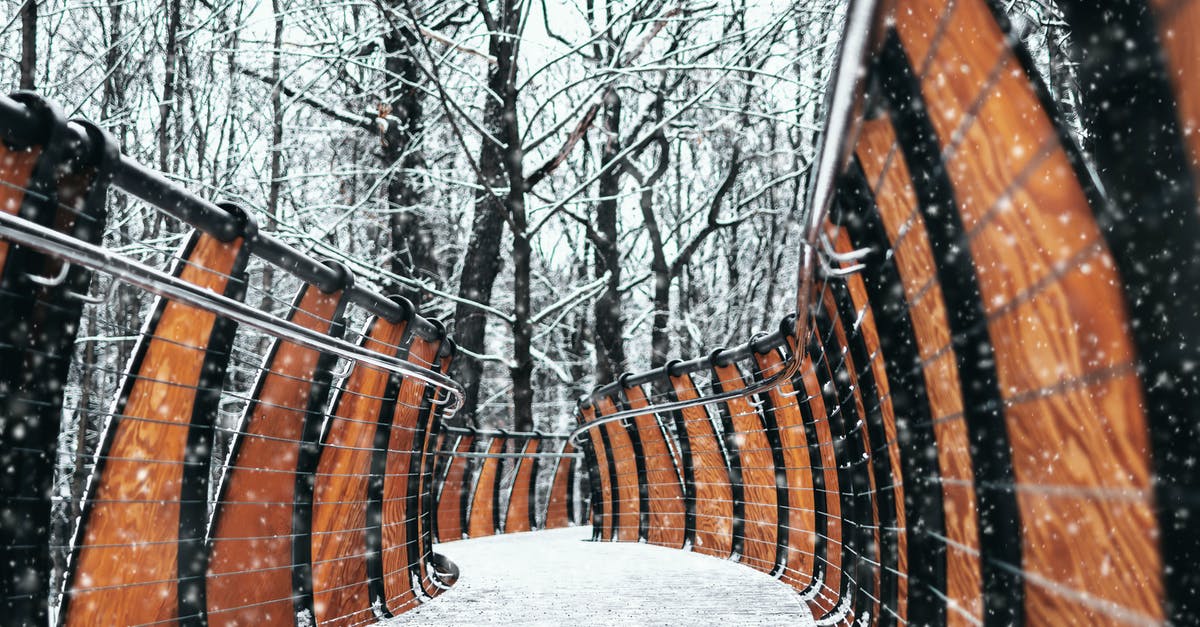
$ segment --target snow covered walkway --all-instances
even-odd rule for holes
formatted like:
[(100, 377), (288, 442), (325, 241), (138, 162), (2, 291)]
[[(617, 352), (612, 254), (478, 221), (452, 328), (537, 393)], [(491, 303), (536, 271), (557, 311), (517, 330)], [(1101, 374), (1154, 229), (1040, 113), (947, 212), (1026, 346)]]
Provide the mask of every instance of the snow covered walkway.
[(456, 585), (438, 598), (392, 621), (389, 625), (648, 625), (809, 625), (812, 619), (794, 591), (767, 575), (735, 563), (677, 550), (641, 544), (585, 542), (592, 530), (589, 526), (459, 541), (434, 547), (457, 564), (462, 574)]

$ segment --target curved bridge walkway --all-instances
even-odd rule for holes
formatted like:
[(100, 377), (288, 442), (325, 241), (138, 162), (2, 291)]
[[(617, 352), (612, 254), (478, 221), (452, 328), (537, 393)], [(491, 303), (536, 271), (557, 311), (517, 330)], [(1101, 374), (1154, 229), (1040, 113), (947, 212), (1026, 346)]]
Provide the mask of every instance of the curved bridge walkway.
[(622, 625), (812, 625), (808, 609), (791, 588), (762, 573), (736, 563), (692, 553), (637, 543), (591, 543), (591, 526), (479, 538), (438, 545), (436, 549), (458, 564), (462, 575), (452, 589), (415, 610), (397, 618), (388, 625)]

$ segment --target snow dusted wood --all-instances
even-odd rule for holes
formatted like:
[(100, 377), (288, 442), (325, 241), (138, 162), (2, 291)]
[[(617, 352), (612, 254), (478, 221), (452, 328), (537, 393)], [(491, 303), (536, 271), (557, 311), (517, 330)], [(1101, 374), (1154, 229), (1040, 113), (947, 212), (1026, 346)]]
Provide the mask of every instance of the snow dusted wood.
[[(407, 376), (401, 384), (390, 423), (384, 464), (380, 526), (381, 532), (383, 592), (387, 609), (393, 613), (403, 612), (415, 605), (419, 596), (426, 592), (424, 588), (413, 590), (413, 582), (423, 583), (421, 564), (421, 535), (417, 526), (420, 485), (425, 440), (432, 408), (431, 404), (433, 389), (424, 382)], [(406, 358), (411, 362), (426, 366), (434, 365), (442, 340), (433, 341), (412, 336)]]
[[(733, 551), (734, 515), (733, 498), (728, 465), (707, 408), (702, 406), (686, 408), (675, 412), (676, 436), (687, 441), (687, 452), (683, 462), (689, 471), (686, 476), (688, 505), (692, 519), (688, 530), (691, 550), (721, 558), (730, 557)], [(700, 396), (690, 374), (669, 377), (674, 396), (678, 400), (696, 399)]]
[[(548, 498), (546, 512), (542, 526), (546, 529), (563, 528), (574, 523), (572, 501), (574, 494), (574, 483), (578, 464), (574, 458), (562, 457), (557, 460)], [(564, 455), (573, 454), (576, 450), (571, 441), (564, 441), (560, 451)]]
[[(612, 464), (610, 472), (615, 484), (612, 504), (614, 513), (612, 539), (616, 541), (638, 541), (641, 537), (641, 492), (639, 467), (642, 463), (629, 429), (624, 421), (612, 421), (602, 426), (607, 437), (607, 451)], [(612, 398), (603, 398), (596, 401), (596, 414), (598, 419), (617, 411)]]
[[(807, 609), (792, 589), (761, 573), (729, 561), (641, 543), (597, 543), (585, 541), (590, 532), (584, 528), (571, 528), (469, 540), (441, 546), (437, 549), (462, 567), (462, 576), (451, 591), (411, 612), (383, 624), (389, 627), (405, 625), (607, 625), (814, 625)], [(731, 604), (729, 592), (736, 589), (740, 601)]]
[[(673, 548), (682, 548), (685, 540), (686, 509), (682, 489), (682, 485), (676, 461), (662, 425), (656, 414), (648, 412), (632, 418), (642, 447), (642, 458), (645, 469), (645, 479), (648, 501), (648, 517), (647, 542)], [(630, 408), (643, 408), (649, 405), (641, 386), (623, 387), (622, 392)]]
[[(210, 560), (207, 577), (208, 620), (210, 625), (289, 623), (298, 612), (312, 614), (312, 596), (308, 587), (309, 563), (295, 559), (308, 553), (307, 547), (297, 553), (296, 543), (308, 543), (307, 524), (296, 525), (308, 512), (297, 506), (297, 483), (312, 481), (311, 476), (299, 474), (303, 457), (314, 457), (331, 383), (332, 357), (290, 342), (276, 340), (268, 353), (264, 371), (254, 389), (238, 437), (227, 460), (209, 536)], [(341, 290), (328, 294), (309, 284), (297, 294), (289, 320), (313, 330), (340, 336), (344, 303)]]
[[(504, 533), (512, 533), (530, 531), (537, 527), (533, 501), (536, 488), (535, 481), (537, 476), (538, 458), (534, 457), (518, 458), (516, 474), (507, 497), (507, 507), (505, 515)], [(537, 437), (525, 438), (522, 452), (529, 455), (538, 454), (543, 440)]]
[[(467, 537), (479, 537), (493, 535), (499, 532), (499, 512), (500, 476), (501, 457), (488, 457), (483, 459), (476, 477), (471, 495), (471, 504), (468, 518)], [(492, 437), (486, 451), (490, 455), (503, 454), (508, 438), (500, 437)]]
[[(312, 580), (315, 616), (320, 625), (357, 625), (376, 616), (372, 606), (378, 601), (381, 608), (383, 599), (372, 598), (369, 559), (378, 559), (378, 547), (368, 547), (367, 529), (372, 480), (382, 480), (381, 473), (373, 473), (372, 464), (375, 450), (387, 447), (386, 430), (380, 443), (380, 424), (390, 424), (400, 383), (399, 377), (374, 367), (356, 363), (335, 398), (333, 414), (327, 418), (323, 431), (321, 452), (315, 479), (311, 537)], [(364, 348), (390, 355), (399, 353), (407, 322), (393, 323), (376, 317), (370, 324), (363, 340)]]
[[(437, 510), (436, 537), (441, 543), (461, 539), (465, 536), (470, 474), (469, 470), (473, 464), (473, 458), (461, 456), (449, 457), (445, 476), (441, 479), (436, 506)], [(456, 438), (447, 438), (447, 442), (454, 443), (454, 451), (460, 453), (469, 453), (474, 451), (476, 439), (473, 435), (463, 435)]]
[[(205, 533), (210, 435), (235, 325), (208, 312), (170, 300), (159, 299), (135, 350), (103, 437), (88, 489), (61, 613), (67, 625), (150, 623), (204, 615)], [(226, 243), (195, 231), (174, 263), (173, 274), (200, 287), (238, 299), (245, 289), (242, 276), (248, 256), (247, 243), (253, 232)]]

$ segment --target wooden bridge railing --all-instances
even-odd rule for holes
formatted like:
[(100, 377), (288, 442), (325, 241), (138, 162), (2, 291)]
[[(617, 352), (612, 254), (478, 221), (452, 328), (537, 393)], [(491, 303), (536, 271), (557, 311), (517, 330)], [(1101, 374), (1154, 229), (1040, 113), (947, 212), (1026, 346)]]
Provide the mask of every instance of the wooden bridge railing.
[[(459, 390), (445, 375), (455, 349), (440, 324), (424, 319), (402, 298), (387, 299), (357, 285), (344, 266), (311, 260), (257, 229), (246, 213), (233, 206), (212, 206), (123, 158), (108, 136), (89, 123), (68, 123), (56, 106), (24, 92), (0, 100), (0, 300), (1, 405), (0, 478), (0, 587), (6, 624), (130, 625), (175, 624), (361, 625), (405, 611), (451, 585), (454, 566), (433, 552), (433, 472), (443, 419), (456, 405)], [(184, 221), (179, 248), (164, 272), (111, 248), (158, 250), (128, 230), (106, 229), (106, 190), (114, 185)], [(244, 303), (253, 288), (266, 303), (273, 297), (248, 279), (268, 264), (295, 276), (275, 280), (299, 289), (280, 315)], [(95, 360), (92, 338), (75, 340), (83, 323), (135, 341), (123, 368), (113, 353)], [(351, 321), (363, 321), (363, 332), (346, 331)], [(115, 321), (118, 311), (134, 312), (128, 322)], [(158, 234), (169, 241), (178, 226)]]
[[(808, 295), (806, 337), (796, 337), (792, 320), (744, 345), (621, 379), (582, 399), (577, 415), (598, 497), (591, 507), (598, 540), (645, 541), (736, 560), (780, 578), (798, 591), (816, 617), (832, 624), (1190, 624), (1196, 621), (1198, 522), (1191, 513), (1197, 490), (1200, 317), (1200, 134), (1198, 130), (1200, 1), (1128, 2), (1099, 11), (1092, 3), (1062, 2), (1080, 52), (1094, 172), (1072, 139), (1025, 52), (1010, 34), (1000, 3), (986, 0), (911, 0), (879, 5), (862, 72), (837, 78), (859, 86), (858, 121), (841, 139), (834, 199), (820, 219), (820, 251), (826, 267)], [(788, 358), (801, 362), (792, 380), (767, 389), (680, 409), (671, 404), (746, 388), (779, 372)], [(648, 410), (633, 419), (629, 406)]]
[(438, 449), (442, 464), (432, 479), (435, 483), (436, 511), (434, 535), (438, 542), (443, 542), (544, 529), (563, 528), (584, 522), (580, 482), (586, 476), (581, 466), (582, 456), (562, 434), (526, 433), (447, 427), (442, 430), (442, 442)]

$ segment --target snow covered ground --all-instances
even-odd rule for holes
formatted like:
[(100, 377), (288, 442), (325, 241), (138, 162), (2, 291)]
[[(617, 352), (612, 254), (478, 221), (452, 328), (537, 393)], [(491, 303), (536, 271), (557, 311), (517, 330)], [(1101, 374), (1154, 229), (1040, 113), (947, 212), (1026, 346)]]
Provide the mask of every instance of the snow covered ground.
[(686, 552), (641, 544), (588, 542), (590, 526), (490, 537), (440, 545), (435, 548), (459, 565), (461, 577), (453, 589), (430, 602), (389, 622), (389, 626), (416, 625), (665, 625), (812, 625), (810, 614), (792, 590), (767, 575), (735, 563)]

